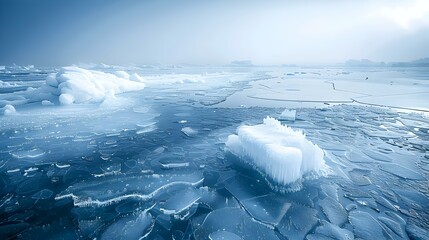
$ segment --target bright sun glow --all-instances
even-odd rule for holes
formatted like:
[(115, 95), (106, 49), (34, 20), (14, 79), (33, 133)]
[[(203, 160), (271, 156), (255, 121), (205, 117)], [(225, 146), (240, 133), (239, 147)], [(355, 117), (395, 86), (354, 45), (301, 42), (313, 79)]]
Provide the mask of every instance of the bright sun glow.
[(423, 0), (418, 0), (407, 6), (402, 6), (386, 8), (382, 8), (380, 12), (382, 16), (394, 22), (404, 29), (408, 29), (412, 28), (416, 24), (429, 24), (429, 1)]

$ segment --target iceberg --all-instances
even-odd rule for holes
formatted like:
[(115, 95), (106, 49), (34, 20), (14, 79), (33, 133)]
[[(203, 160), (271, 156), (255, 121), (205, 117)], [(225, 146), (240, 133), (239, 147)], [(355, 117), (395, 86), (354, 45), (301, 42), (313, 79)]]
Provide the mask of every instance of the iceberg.
[(284, 185), (291, 184), (302, 178), (304, 174), (311, 173), (321, 173), (325, 166), (324, 155), (323, 150), (308, 140), (304, 134), (300, 131), (296, 131), (291, 128), (281, 124), (278, 120), (270, 117), (266, 117), (262, 124), (251, 126), (240, 126), (237, 130), (237, 134), (229, 135), (226, 143), (227, 149), (235, 155), (246, 160), (245, 162), (249, 164), (280, 186)]

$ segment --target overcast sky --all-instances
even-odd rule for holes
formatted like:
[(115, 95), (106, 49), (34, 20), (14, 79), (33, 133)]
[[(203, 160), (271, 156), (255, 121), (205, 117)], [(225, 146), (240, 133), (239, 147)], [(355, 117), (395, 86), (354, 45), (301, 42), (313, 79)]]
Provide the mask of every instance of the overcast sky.
[(258, 64), (328, 64), (342, 62), (348, 59), (359, 59), (366, 58), (376, 61), (406, 61), (429, 56), (429, 0), (321, 0), (315, 1), (245, 0), (156, 0), (152, 1), (118, 0), (0, 0), (0, 65), (19, 64), (27, 64), (61, 66), (75, 63), (140, 64), (160, 63), (169, 64), (187, 63), (202, 64), (221, 64), (236, 60), (250, 60)]

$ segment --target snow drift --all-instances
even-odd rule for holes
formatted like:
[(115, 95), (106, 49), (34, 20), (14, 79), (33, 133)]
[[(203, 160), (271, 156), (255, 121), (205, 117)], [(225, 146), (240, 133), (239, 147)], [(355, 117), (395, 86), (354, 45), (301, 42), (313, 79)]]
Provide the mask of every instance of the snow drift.
[(106, 73), (98, 71), (85, 69), (77, 67), (63, 67), (59, 73), (49, 75), (45, 82), (47, 86), (58, 89), (59, 97), (59, 101), (62, 105), (66, 105), (74, 103), (93, 102), (102, 102), (107, 98), (115, 95), (116, 94), (136, 90), (140, 90), (144, 88), (145, 84), (141, 82), (141, 77), (135, 74), (131, 77), (127, 72), (119, 71), (115, 74)]
[(107, 73), (99, 71), (85, 69), (74, 66), (60, 68), (60, 72), (49, 74), (44, 84), (37, 88), (29, 87), (27, 90), (4, 94), (0, 98), (0, 107), (8, 105), (16, 106), (30, 103), (41, 102), (42, 105), (47, 106), (57, 104), (66, 105), (84, 103), (100, 103), (106, 100), (114, 98), (116, 94), (144, 89), (145, 85), (141, 77), (135, 73), (131, 75), (123, 71), (118, 71), (111, 73)]
[(2, 108), (0, 108), (1, 111), (3, 115), (12, 115), (16, 113), (16, 109), (11, 105), (7, 105)]
[(295, 131), (289, 127), (282, 125), (278, 120), (268, 117), (264, 119), (263, 124), (252, 126), (240, 126), (237, 130), (237, 135), (229, 135), (226, 144), (228, 150), (242, 159), (246, 159), (246, 163), (251, 165), (264, 174), (278, 185), (284, 185), (293, 183), (302, 178), (304, 174), (312, 172), (317, 173), (325, 167), (324, 156), (324, 152), (316, 145), (310, 142), (301, 131)]

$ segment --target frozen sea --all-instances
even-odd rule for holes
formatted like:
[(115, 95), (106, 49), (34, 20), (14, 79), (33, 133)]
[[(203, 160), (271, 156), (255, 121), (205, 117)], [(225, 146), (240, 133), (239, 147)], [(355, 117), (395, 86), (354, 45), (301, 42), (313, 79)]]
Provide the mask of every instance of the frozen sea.
[[(87, 70), (23, 67), (5, 67), (0, 73), (0, 239), (429, 239), (429, 68), (261, 67), (239, 66), (141, 66), (123, 67), (103, 65), (86, 65), (79, 68)], [(323, 150), (324, 172), (316, 176), (304, 174), (295, 183), (283, 185), (274, 182), (267, 172), (251, 164), (252, 160), (232, 153), (225, 144), (229, 136), (237, 133), (238, 127), (260, 125), (267, 116), (279, 120), (282, 124), (305, 134), (306, 139)], [(265, 164), (270, 165), (269, 153)], [(117, 83), (123, 80), (128, 84)]]

